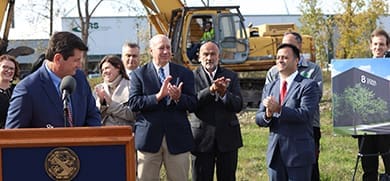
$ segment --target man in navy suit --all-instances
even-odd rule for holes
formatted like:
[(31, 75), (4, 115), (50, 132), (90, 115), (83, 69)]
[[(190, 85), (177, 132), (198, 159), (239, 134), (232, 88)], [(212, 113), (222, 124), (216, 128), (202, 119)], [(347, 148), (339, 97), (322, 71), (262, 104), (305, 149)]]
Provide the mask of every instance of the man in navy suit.
[[(271, 180), (279, 181), (280, 180), (303, 181), (307, 181), (311, 180), (312, 165), (315, 161), (314, 142), (313, 135), (312, 122), (314, 114), (312, 113), (319, 109), (320, 90), (317, 83), (298, 74), (297, 67), (299, 60), (299, 50), (296, 46), (289, 44), (281, 44), (277, 50), (277, 58), (276, 62), (280, 78), (265, 86), (263, 90), (262, 101), (259, 109), (256, 115), (256, 123), (261, 127), (269, 127), (270, 133), (267, 154), (267, 158), (268, 172)], [(280, 96), (284, 92), (286, 96)]]
[[(317, 64), (305, 59), (305, 58), (301, 53), (300, 59), (298, 65), (298, 73), (304, 77), (311, 79), (317, 82), (321, 91), (322, 96), (323, 83), (322, 85), (322, 70)], [(312, 181), (320, 181), (320, 172), (318, 163), (320, 151), (320, 140), (321, 136), (320, 125), (320, 115), (319, 111), (314, 113), (313, 127), (313, 131), (315, 146), (316, 161), (313, 167), (312, 177)], [(286, 32), (283, 37), (282, 43), (286, 43), (294, 45), (301, 50), (302, 48), (302, 37), (299, 33), (295, 32)], [(275, 80), (279, 78), (279, 73), (277, 66), (276, 64), (267, 71), (266, 81), (265, 84), (268, 84)]]
[(194, 89), (194, 77), (191, 71), (184, 67), (171, 62), (171, 46), (170, 41), (167, 36), (159, 34), (154, 36), (150, 41), (150, 53), (152, 57), (152, 61), (141, 67), (133, 71), (131, 75), (131, 81), (129, 105), (133, 112), (138, 112), (137, 119), (135, 125), (135, 146), (138, 151), (137, 153), (138, 159), (137, 173), (138, 180), (159, 180), (159, 173), (162, 164), (164, 164), (167, 174), (168, 180), (188, 180), (189, 162), (189, 152), (194, 146), (190, 125), (187, 116), (187, 112), (192, 112), (196, 107), (197, 100)]
[[(100, 114), (95, 104), (95, 100), (92, 95), (90, 87), (83, 72), (79, 69), (81, 66), (81, 60), (83, 52), (87, 51), (88, 47), (84, 44), (80, 38), (69, 32), (55, 32), (51, 38), (45, 54), (46, 59), (42, 66), (36, 71), (28, 76), (18, 83), (14, 90), (11, 100), (6, 123), (6, 128), (19, 128), (58, 127), (64, 127), (65, 125), (82, 126), (100, 126)], [(76, 88), (70, 96), (70, 107), (71, 113), (67, 116), (71, 116), (71, 123), (67, 123), (64, 114), (63, 103), (59, 86), (63, 77), (72, 75), (76, 81)]]

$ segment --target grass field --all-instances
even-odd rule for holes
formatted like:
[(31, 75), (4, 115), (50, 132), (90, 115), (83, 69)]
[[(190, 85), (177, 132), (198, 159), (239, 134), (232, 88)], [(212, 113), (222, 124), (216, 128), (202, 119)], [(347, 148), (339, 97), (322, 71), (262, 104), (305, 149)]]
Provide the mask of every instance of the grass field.
[[(321, 130), (322, 134), (321, 143), (321, 150), (319, 163), (321, 178), (322, 181), (337, 181), (352, 180), (358, 151), (357, 140), (349, 136), (345, 136), (335, 135), (333, 132), (333, 126), (331, 112), (331, 95), (330, 72), (324, 72), (324, 93), (320, 104), (321, 122)], [(237, 180), (241, 181), (264, 180), (268, 180), (267, 172), (266, 159), (265, 159), (268, 140), (268, 128), (260, 128), (254, 123), (256, 110), (247, 110), (240, 113), (241, 130), (243, 135), (244, 145), (239, 151), (239, 160), (237, 174)], [(359, 163), (355, 179), (356, 180), (361, 180), (362, 170), (360, 161)], [(380, 161), (380, 173), (384, 172), (383, 164)]]
[[(335, 135), (333, 131), (333, 125), (331, 113), (331, 95), (330, 72), (323, 72), (324, 84), (324, 90), (323, 97), (320, 104), (321, 122), (321, 130), (322, 134), (321, 143), (321, 150), (319, 163), (321, 178), (322, 181), (339, 181), (352, 180), (356, 161), (356, 157), (358, 153), (357, 139), (355, 139), (350, 136), (345, 136)], [(266, 152), (268, 141), (268, 128), (260, 128), (255, 123), (255, 116), (256, 110), (252, 109), (243, 111), (238, 115), (241, 123), (241, 129), (243, 137), (244, 145), (239, 151), (239, 159), (238, 168), (236, 174), (238, 181), (263, 181), (268, 180), (266, 161)], [(362, 170), (360, 161), (359, 163), (355, 179), (357, 181), (361, 180)], [(90, 82), (92, 86), (101, 81), (100, 79), (95, 79)], [(383, 163), (380, 160), (380, 173), (384, 172)], [(166, 176), (163, 170), (161, 173), (161, 180), (166, 180)]]

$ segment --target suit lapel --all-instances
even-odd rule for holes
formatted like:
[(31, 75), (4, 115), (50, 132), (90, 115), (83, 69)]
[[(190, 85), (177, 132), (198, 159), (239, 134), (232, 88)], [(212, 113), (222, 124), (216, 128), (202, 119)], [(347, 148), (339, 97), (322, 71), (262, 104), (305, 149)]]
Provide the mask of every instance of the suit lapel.
[[(176, 70), (176, 66), (171, 62), (169, 64), (170, 76), (171, 74), (172, 78), (170, 82), (172, 85), (176, 85), (176, 81), (179, 76), (179, 80), (180, 78), (179, 72), (180, 71)], [(180, 79), (179, 81), (181, 81)]]
[(143, 78), (147, 79), (143, 81), (147, 82), (151, 82), (151, 85), (153, 85), (153, 88), (158, 90), (159, 88), (160, 90), (161, 85), (157, 72), (155, 69), (155, 68), (152, 62), (149, 62), (147, 65), (147, 70), (145, 71), (147, 74), (148, 75), (143, 75)]
[[(218, 65), (217, 70), (214, 76), (214, 79), (224, 76), (225, 76), (224, 73), (224, 68), (223, 68), (219, 66)], [(225, 78), (227, 78), (226, 76)]]
[[(271, 90), (273, 90), (273, 93), (272, 93), (275, 99), (277, 99), (277, 101), (278, 101), (280, 105), (284, 104), (279, 102), (280, 100), (280, 79), (278, 79), (274, 82), (273, 86), (275, 87)], [(286, 98), (285, 99), (286, 101)]]
[(62, 115), (63, 114), (62, 111), (63, 110), (62, 105), (61, 95), (59, 95), (57, 90), (53, 84), (51, 79), (48, 73), (45, 68), (45, 66), (41, 66), (40, 70), (39, 68), (40, 74), (41, 84), (43, 88), (44, 94), (45, 92), (47, 99), (48, 97), (50, 104), (51, 102), (51, 107), (54, 107), (57, 112)]
[(199, 66), (196, 71), (197, 77), (199, 80), (200, 78), (201, 87), (204, 88), (210, 86), (211, 86), (211, 81), (210, 83), (208, 79), (208, 75), (206, 75), (206, 73), (201, 66)]
[(290, 99), (291, 95), (292, 97), (293, 92), (295, 92), (298, 88), (300, 84), (301, 80), (302, 82), (303, 77), (298, 74), (291, 83), (291, 84), (288, 90), (285, 98), (283, 104), (287, 101), (286, 100)]

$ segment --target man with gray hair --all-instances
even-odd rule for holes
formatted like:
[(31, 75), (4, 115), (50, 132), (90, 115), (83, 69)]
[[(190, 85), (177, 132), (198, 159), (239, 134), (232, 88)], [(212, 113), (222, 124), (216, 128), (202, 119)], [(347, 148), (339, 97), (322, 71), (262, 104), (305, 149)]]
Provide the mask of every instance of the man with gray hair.
[(194, 86), (194, 75), (190, 70), (180, 65), (171, 62), (171, 42), (167, 36), (160, 34), (154, 36), (150, 41), (150, 53), (153, 59), (148, 63), (135, 70), (131, 73), (129, 106), (133, 111), (138, 113), (135, 125), (135, 146), (137, 150), (137, 173), (138, 180), (160, 180), (160, 172), (161, 166), (163, 163), (167, 174), (168, 180), (188, 180), (189, 164), (189, 154), (194, 145), (190, 124), (187, 117), (187, 112), (192, 112), (196, 109), (197, 101)]
[(126, 72), (130, 78), (130, 73), (134, 70), (139, 67), (140, 61), (140, 49), (139, 45), (135, 43), (125, 42), (122, 47), (122, 51), (121, 58), (126, 70)]

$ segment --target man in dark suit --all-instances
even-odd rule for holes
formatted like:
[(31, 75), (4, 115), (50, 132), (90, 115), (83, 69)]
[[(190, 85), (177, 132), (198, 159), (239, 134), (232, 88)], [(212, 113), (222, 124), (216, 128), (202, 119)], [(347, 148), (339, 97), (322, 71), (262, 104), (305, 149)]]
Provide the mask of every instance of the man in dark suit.
[(139, 68), (140, 60), (140, 49), (139, 45), (135, 43), (125, 42), (122, 46), (122, 51), (121, 58), (126, 70), (127, 75), (130, 77), (130, 73), (134, 70), (138, 68)]
[(187, 116), (187, 112), (192, 112), (196, 107), (197, 102), (194, 87), (194, 77), (191, 71), (184, 67), (171, 62), (171, 48), (170, 41), (167, 36), (159, 34), (153, 37), (150, 41), (150, 52), (153, 60), (141, 67), (133, 71), (131, 75), (131, 81), (129, 105), (132, 110), (139, 113), (136, 120), (135, 127), (135, 146), (137, 150), (138, 161), (137, 172), (138, 180), (159, 180), (159, 174), (161, 166), (163, 162), (167, 173), (168, 180), (188, 180), (189, 162), (189, 152), (193, 147), (194, 144), (189, 123)]
[(320, 98), (320, 90), (317, 83), (298, 74), (297, 67), (299, 59), (299, 49), (293, 45), (289, 44), (281, 44), (277, 50), (277, 58), (276, 62), (280, 78), (265, 86), (263, 90), (262, 101), (259, 109), (256, 115), (256, 123), (262, 127), (269, 127), (270, 133), (267, 154), (267, 158), (268, 172), (271, 180), (276, 180), (307, 181), (311, 180), (312, 166), (315, 161), (314, 144), (312, 122), (315, 111), (319, 109), (318, 103)]
[(192, 180), (199, 181), (213, 180), (214, 172), (214, 165), (216, 165), (217, 173), (217, 180), (230, 181), (234, 181), (238, 158), (238, 148), (243, 147), (239, 121), (236, 114), (242, 110), (243, 105), (239, 81), (237, 74), (229, 70), (219, 66), (219, 48), (214, 42), (207, 42), (200, 47), (199, 60), (202, 64), (194, 71), (195, 83), (195, 89), (197, 93), (198, 101), (197, 110), (190, 115), (190, 121), (195, 142), (195, 147), (192, 152)]
[[(378, 180), (379, 155), (381, 155), (384, 166), (385, 173), (380, 175), (379, 177), (383, 177), (379, 180), (390, 180), (390, 134), (385, 134), (383, 135), (361, 135), (357, 136), (358, 138), (359, 152), (362, 156), (361, 158), (362, 167), (364, 172), (362, 176), (362, 181), (374, 181)], [(381, 29), (376, 29), (371, 33), (370, 42), (370, 49), (373, 55), (373, 58), (385, 58), (386, 53), (390, 47), (390, 38), (388, 34), (385, 30)]]
[[(95, 100), (92, 95), (90, 87), (83, 72), (79, 69), (81, 66), (81, 60), (83, 52), (87, 51), (88, 47), (84, 44), (80, 38), (73, 34), (68, 32), (57, 32), (51, 37), (45, 56), (46, 60), (38, 70), (28, 76), (18, 83), (14, 90), (11, 100), (6, 123), (6, 128), (18, 128), (31, 127), (35, 128), (42, 127), (61, 127), (72, 124), (74, 126), (100, 126), (100, 114), (95, 104)], [(63, 103), (59, 86), (62, 78), (69, 75), (73, 76), (76, 81), (76, 88), (70, 96), (70, 106), (71, 114), (67, 115), (71, 117), (71, 123), (66, 123), (63, 108)]]

